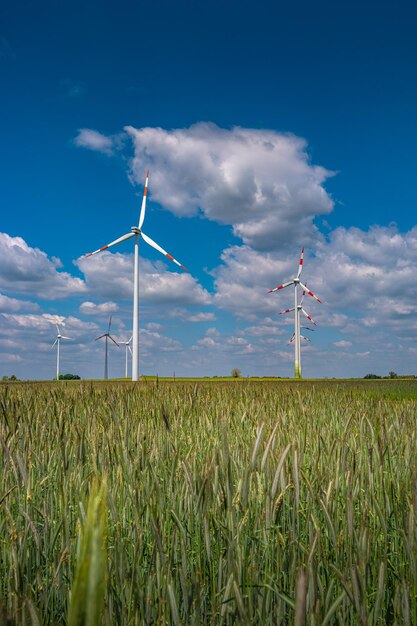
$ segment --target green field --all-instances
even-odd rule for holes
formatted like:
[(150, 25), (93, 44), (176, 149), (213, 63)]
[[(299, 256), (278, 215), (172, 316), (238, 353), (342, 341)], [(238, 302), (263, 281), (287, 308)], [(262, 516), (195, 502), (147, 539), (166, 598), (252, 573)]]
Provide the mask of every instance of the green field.
[(13, 383), (0, 385), (0, 624), (90, 625), (189, 624), (330, 625), (417, 624), (417, 380), (333, 381), (147, 381), (136, 384), (124, 382)]

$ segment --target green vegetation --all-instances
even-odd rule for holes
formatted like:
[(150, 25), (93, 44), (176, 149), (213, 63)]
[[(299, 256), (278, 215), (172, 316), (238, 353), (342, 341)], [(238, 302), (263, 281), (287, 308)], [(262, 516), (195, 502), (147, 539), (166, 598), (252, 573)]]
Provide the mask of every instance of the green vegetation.
[(323, 626), (338, 625), (417, 624), (417, 467), (416, 456), (417, 380), (300, 381), (164, 382), (160, 380), (135, 384), (120, 382), (5, 383), (0, 386), (0, 614), (0, 622), (18, 625), (258, 624), (267, 625), (305, 623)]
[(67, 373), (68, 374), (60, 374), (59, 377), (60, 380), (80, 380), (80, 376), (79, 375)]

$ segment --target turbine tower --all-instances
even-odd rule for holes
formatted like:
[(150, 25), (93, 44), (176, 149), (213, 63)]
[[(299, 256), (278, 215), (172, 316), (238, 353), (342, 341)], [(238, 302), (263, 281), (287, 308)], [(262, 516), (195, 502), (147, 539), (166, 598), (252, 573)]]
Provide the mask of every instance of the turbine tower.
[(62, 339), (66, 340), (70, 340), (71, 338), (64, 336), (61, 335), (60, 329), (58, 324), (54, 324), (56, 325), (57, 332), (57, 335), (55, 340), (51, 347), (52, 349), (56, 344), (57, 346), (57, 350), (56, 371), (56, 380), (59, 380), (60, 370), (60, 342)]
[[(316, 326), (318, 325), (311, 317), (303, 307), (304, 298), (307, 291), (303, 290), (302, 296), (300, 301), (297, 306), (298, 318), (298, 325), (300, 329), (304, 329), (313, 332), (315, 330), (306, 326), (301, 326), (301, 313), (306, 316), (308, 320), (312, 322)], [(301, 338), (308, 342), (312, 341), (300, 333), (300, 344), (298, 350), (298, 357), (300, 376), (302, 371), (301, 360)], [(295, 309), (294, 307), (278, 312), (279, 315), (294, 311)], [(295, 330), (289, 341), (289, 343), (294, 343), (295, 337)]]
[(105, 356), (104, 375), (104, 379), (107, 380), (108, 378), (108, 339), (110, 339), (115, 345), (119, 347), (119, 345), (110, 334), (111, 323), (112, 321), (112, 316), (110, 316), (110, 318), (107, 332), (100, 336), (95, 339), (96, 341), (102, 338), (105, 338)]
[(128, 341), (118, 341), (119, 345), (124, 345), (125, 347), (125, 378), (128, 378), (128, 352), (129, 354), (129, 351), (132, 356), (132, 351), (130, 347), (130, 344), (133, 338), (133, 336), (132, 335)]
[[(295, 350), (294, 367), (294, 378), (302, 378), (301, 362), (300, 327), (300, 312), (302, 312), (312, 323), (316, 325), (314, 321), (304, 309), (303, 306), (303, 301), (305, 293), (306, 293), (321, 303), (321, 300), (300, 281), (300, 276), (303, 268), (304, 250), (304, 246), (301, 252), (298, 271), (296, 277), (269, 291), (268, 293), (272, 293), (294, 284), (294, 307), (281, 312), (279, 313), (284, 313), (294, 311), (294, 346)], [(300, 286), (303, 290), (303, 295), (300, 304), (298, 302), (298, 289)]]
[(145, 218), (147, 191), (148, 193), (149, 170), (147, 170), (142, 202), (138, 226), (131, 226), (131, 232), (126, 234), (97, 250), (86, 255), (87, 258), (133, 237), (135, 238), (134, 251), (134, 287), (133, 310), (133, 336), (132, 377), (132, 381), (138, 381), (139, 349), (139, 238), (142, 237), (146, 243), (166, 256), (181, 268), (187, 271), (183, 265), (168, 253), (142, 231), (142, 227)]

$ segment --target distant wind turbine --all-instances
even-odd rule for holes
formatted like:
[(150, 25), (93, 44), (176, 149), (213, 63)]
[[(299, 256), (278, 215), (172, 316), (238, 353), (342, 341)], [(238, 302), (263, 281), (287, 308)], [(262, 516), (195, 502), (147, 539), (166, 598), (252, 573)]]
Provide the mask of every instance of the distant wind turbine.
[(142, 237), (146, 243), (166, 256), (184, 270), (187, 271), (183, 265), (168, 253), (142, 231), (142, 226), (144, 221), (146, 209), (146, 201), (148, 189), (149, 173), (148, 169), (146, 176), (143, 197), (138, 226), (132, 226), (131, 231), (99, 249), (85, 256), (88, 257), (94, 255), (128, 239), (135, 237), (134, 256), (134, 287), (133, 310), (133, 335), (132, 376), (132, 381), (138, 381), (139, 349), (139, 237)]
[(129, 352), (132, 356), (132, 351), (130, 347), (130, 344), (133, 338), (133, 336), (132, 335), (128, 341), (118, 341), (119, 345), (124, 345), (125, 347), (125, 378), (128, 378), (128, 354)]
[(56, 325), (57, 333), (57, 335), (55, 340), (51, 347), (51, 350), (56, 344), (57, 346), (57, 350), (56, 371), (56, 380), (59, 380), (60, 370), (60, 342), (62, 339), (67, 340), (71, 340), (71, 338), (61, 335), (60, 329), (58, 324), (54, 324)]
[(110, 339), (115, 345), (119, 347), (119, 345), (115, 340), (110, 334), (111, 323), (112, 321), (112, 316), (110, 316), (110, 318), (108, 326), (108, 331), (95, 339), (96, 341), (102, 338), (105, 338), (105, 356), (104, 375), (104, 379), (107, 380), (108, 378), (108, 339)]
[[(300, 313), (303, 313), (314, 325), (318, 325), (305, 310), (303, 307), (304, 296), (306, 293), (321, 303), (321, 300), (300, 281), (300, 276), (303, 268), (304, 250), (304, 246), (301, 252), (298, 271), (296, 277), (269, 291), (268, 293), (272, 293), (294, 284), (294, 307), (280, 312), (280, 315), (294, 310), (294, 335), (290, 342), (294, 341), (295, 350), (294, 369), (294, 374), (295, 378), (301, 378), (302, 374), (301, 365), (300, 318)], [(303, 289), (303, 293), (300, 303), (298, 303), (298, 289), (299, 285)], [(308, 341), (308, 338), (303, 338)]]

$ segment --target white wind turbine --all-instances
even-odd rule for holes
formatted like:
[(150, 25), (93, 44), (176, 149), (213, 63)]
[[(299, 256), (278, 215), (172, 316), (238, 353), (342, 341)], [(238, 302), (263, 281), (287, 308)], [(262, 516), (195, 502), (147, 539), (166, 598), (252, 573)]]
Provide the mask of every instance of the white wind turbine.
[(138, 381), (139, 349), (139, 238), (142, 237), (146, 243), (166, 256), (180, 267), (187, 271), (185, 267), (162, 248), (142, 231), (142, 227), (145, 217), (149, 175), (149, 169), (146, 174), (146, 177), (138, 226), (132, 226), (131, 231), (99, 249), (86, 255), (87, 258), (135, 236), (134, 257), (134, 287), (133, 310), (133, 335), (132, 376), (132, 381)]
[[(280, 314), (294, 311), (294, 341), (295, 351), (294, 374), (295, 378), (301, 378), (302, 372), (301, 368), (300, 315), (301, 311), (315, 326), (316, 323), (305, 310), (303, 307), (303, 301), (305, 293), (306, 293), (321, 303), (321, 300), (300, 281), (300, 276), (303, 268), (304, 248), (303, 246), (301, 253), (298, 271), (296, 277), (269, 291), (268, 294), (282, 289), (291, 285), (294, 285), (294, 307), (281, 312)], [(303, 290), (303, 295), (300, 303), (298, 303), (298, 289), (299, 285)]]
[(55, 324), (57, 331), (57, 335), (55, 340), (51, 347), (51, 350), (56, 344), (57, 346), (57, 350), (56, 371), (56, 380), (59, 380), (60, 370), (60, 342), (62, 339), (67, 340), (71, 340), (71, 338), (61, 335), (60, 329), (58, 324), (57, 323)]
[(110, 316), (107, 333), (105, 333), (95, 339), (96, 341), (102, 338), (105, 338), (105, 356), (104, 375), (104, 379), (107, 380), (108, 378), (108, 339), (110, 339), (115, 345), (119, 347), (118, 343), (115, 340), (110, 334), (110, 329), (112, 320), (112, 316)]
[(118, 341), (119, 345), (124, 345), (125, 347), (125, 378), (128, 378), (128, 352), (129, 354), (129, 351), (132, 356), (132, 351), (130, 347), (130, 344), (133, 338), (133, 336), (132, 335), (128, 341)]

